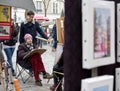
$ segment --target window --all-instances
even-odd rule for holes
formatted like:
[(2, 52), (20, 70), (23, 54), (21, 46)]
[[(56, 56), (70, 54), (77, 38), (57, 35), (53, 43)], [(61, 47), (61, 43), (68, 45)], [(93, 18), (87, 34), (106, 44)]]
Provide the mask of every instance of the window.
[(54, 14), (58, 13), (58, 4), (57, 3), (53, 3), (53, 12)]
[(56, 13), (58, 13), (58, 3), (56, 3)]
[(53, 3), (53, 12), (55, 15), (55, 3)]
[(36, 1), (36, 8), (38, 12), (42, 12), (42, 1)]

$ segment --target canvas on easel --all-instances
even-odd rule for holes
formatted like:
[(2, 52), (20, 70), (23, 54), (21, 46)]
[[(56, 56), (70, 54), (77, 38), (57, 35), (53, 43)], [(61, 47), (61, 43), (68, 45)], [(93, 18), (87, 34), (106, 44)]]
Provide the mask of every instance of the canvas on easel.
[(37, 53), (41, 54), (40, 55), (44, 53), (46, 50), (47, 49), (34, 49), (31, 51), (26, 55), (25, 55), (23, 59), (29, 58), (31, 56)]
[(57, 33), (57, 37), (58, 43), (62, 43), (63, 45), (64, 41), (64, 17), (63, 17), (56, 19), (56, 23)]

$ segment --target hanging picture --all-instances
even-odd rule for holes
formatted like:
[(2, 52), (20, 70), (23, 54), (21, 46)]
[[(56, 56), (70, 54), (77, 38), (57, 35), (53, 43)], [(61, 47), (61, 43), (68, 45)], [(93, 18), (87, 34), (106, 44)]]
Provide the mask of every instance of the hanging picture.
[(10, 22), (11, 14), (10, 16), (11, 10), (12, 9), (8, 6), (2, 6), (1, 4), (0, 9), (0, 22)]
[(10, 39), (11, 29), (11, 7), (10, 6), (6, 6), (0, 5), (0, 39), (2, 40), (6, 40)]
[(103, 75), (105, 76), (100, 76), (89, 78), (83, 79), (82, 82), (81, 91), (113, 91), (113, 78), (115, 78), (111, 75)]
[(105, 65), (112, 64), (115, 62), (114, 43), (115, 45), (114, 40), (115, 25), (114, 20), (115, 20), (114, 13), (114, 3), (113, 1), (109, 1), (91, 0), (83, 0), (82, 3), (82, 7), (83, 25), (83, 68), (89, 69)]

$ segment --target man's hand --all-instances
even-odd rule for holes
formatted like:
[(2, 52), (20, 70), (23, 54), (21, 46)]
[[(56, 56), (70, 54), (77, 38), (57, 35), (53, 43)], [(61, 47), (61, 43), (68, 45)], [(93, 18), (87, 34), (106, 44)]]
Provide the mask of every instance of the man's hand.
[(51, 43), (53, 40), (53, 38), (49, 38), (48, 41), (48, 43)]

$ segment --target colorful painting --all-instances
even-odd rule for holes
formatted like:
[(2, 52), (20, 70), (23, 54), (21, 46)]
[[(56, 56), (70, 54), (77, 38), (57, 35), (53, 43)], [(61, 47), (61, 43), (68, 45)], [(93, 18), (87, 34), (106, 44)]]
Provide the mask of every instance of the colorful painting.
[(94, 58), (99, 58), (106, 57), (110, 56), (110, 30), (111, 32), (110, 25), (111, 25), (110, 22), (111, 17), (110, 16), (110, 9), (100, 8), (95, 8), (94, 11)]
[(9, 6), (0, 6), (0, 22), (10, 22), (10, 21), (11, 15), (10, 17), (11, 13), (10, 15), (11, 10)]

